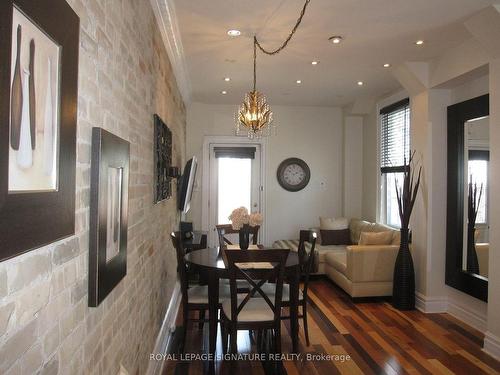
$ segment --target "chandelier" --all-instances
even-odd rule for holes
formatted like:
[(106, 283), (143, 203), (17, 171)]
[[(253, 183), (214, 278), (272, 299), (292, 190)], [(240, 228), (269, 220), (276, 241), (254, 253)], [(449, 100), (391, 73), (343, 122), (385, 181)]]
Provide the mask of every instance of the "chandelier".
[(257, 138), (264, 136), (271, 135), (272, 130), (276, 131), (276, 126), (273, 122), (273, 114), (267, 101), (266, 96), (262, 93), (256, 90), (256, 67), (257, 47), (264, 53), (268, 55), (275, 55), (283, 50), (291, 39), (301, 22), (310, 0), (306, 0), (303, 7), (300, 15), (294, 27), (282, 45), (274, 51), (269, 51), (263, 48), (255, 35), (253, 41), (254, 52), (253, 57), (253, 90), (246, 94), (244, 100), (235, 114), (236, 130), (236, 134), (239, 135), (245, 130), (250, 139)]

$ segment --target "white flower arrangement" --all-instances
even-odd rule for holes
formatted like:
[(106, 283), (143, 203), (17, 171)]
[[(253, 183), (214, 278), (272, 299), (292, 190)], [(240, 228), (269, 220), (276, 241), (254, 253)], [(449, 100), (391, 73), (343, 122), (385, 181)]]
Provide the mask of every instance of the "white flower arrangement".
[(261, 225), (263, 221), (263, 217), (261, 213), (256, 212), (249, 215), (249, 225), (253, 227)]
[(253, 227), (257, 226), (262, 224), (263, 218), (260, 213), (255, 213), (249, 214), (247, 208), (243, 207), (240, 207), (233, 210), (229, 218), (232, 224), (232, 228), (235, 230), (240, 230), (243, 226), (243, 225), (247, 224)]

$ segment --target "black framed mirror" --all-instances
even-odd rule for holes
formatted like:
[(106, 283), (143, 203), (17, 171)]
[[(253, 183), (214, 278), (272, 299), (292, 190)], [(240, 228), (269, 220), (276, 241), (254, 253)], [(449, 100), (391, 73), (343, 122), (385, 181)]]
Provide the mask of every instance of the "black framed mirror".
[(487, 301), (488, 293), (488, 263), (489, 241), (488, 208), (489, 198), (488, 193), (489, 171), (489, 95), (484, 95), (448, 107), (447, 115), (448, 129), (447, 223), (446, 274), (445, 278), (446, 284), (483, 301)]

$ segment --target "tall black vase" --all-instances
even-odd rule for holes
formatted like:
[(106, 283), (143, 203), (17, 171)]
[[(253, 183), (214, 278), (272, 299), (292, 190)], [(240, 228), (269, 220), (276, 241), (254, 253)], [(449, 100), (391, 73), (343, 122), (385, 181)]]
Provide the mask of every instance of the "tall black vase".
[(249, 247), (250, 231), (250, 227), (247, 223), (242, 226), (239, 231), (239, 245), (241, 250), (247, 250)]
[(474, 274), (479, 274), (479, 266), (477, 254), (475, 246), (475, 225), (468, 224), (467, 247), (467, 271)]
[(415, 307), (415, 276), (413, 262), (411, 254), (409, 250), (409, 228), (401, 228), (401, 241), (399, 251), (396, 259), (394, 271), (392, 305), (399, 310), (413, 310)]

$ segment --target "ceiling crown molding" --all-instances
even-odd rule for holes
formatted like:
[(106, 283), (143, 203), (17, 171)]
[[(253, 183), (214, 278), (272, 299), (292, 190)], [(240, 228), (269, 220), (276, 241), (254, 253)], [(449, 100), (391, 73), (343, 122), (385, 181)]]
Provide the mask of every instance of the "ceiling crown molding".
[(191, 102), (191, 87), (184, 54), (179, 27), (177, 23), (174, 0), (150, 0), (166, 49), (175, 77), (179, 91), (186, 106)]

